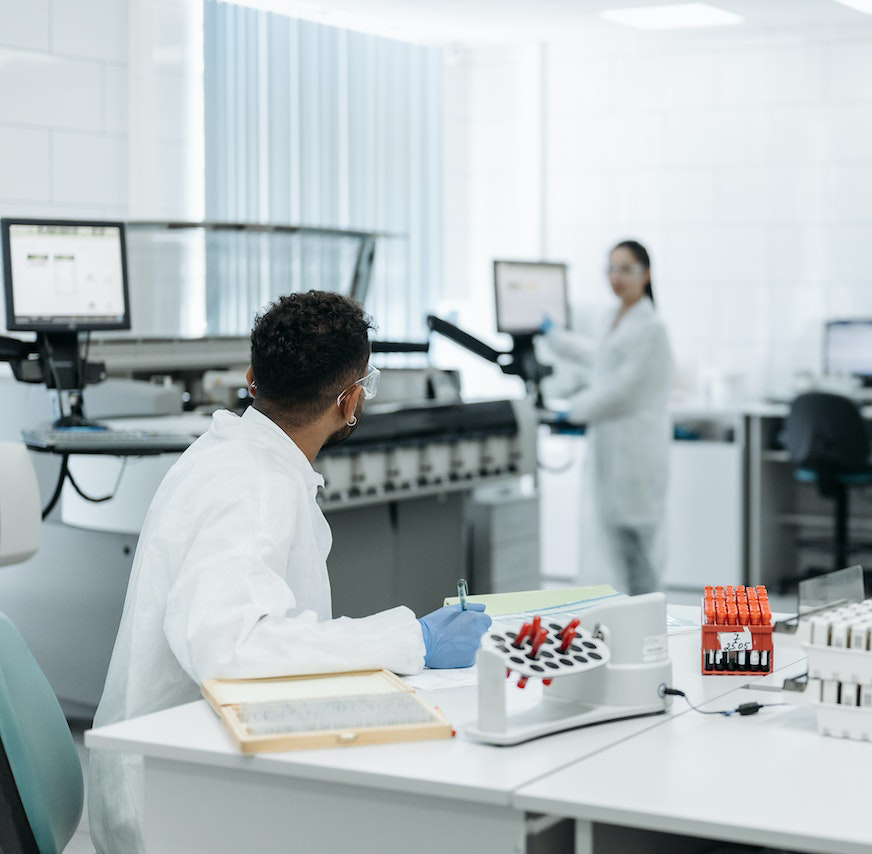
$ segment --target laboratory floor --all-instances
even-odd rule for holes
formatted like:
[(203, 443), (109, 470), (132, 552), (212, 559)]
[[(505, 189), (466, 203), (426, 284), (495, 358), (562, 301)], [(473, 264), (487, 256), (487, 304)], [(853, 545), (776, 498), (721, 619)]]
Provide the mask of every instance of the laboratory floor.
[[(87, 784), (85, 789), (85, 806), (79, 827), (69, 844), (64, 850), (64, 854), (96, 854), (89, 832), (87, 802)], [(84, 744), (84, 732), (91, 725), (81, 721), (70, 721), (70, 727), (79, 755), (85, 780), (87, 783), (88, 751)]]

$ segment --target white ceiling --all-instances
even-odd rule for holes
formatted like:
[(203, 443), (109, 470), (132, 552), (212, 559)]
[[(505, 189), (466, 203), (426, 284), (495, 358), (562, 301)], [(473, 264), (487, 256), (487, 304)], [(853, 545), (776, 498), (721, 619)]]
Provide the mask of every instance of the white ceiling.
[[(603, 20), (597, 14), (603, 10), (677, 3), (682, 0), (233, 0), (241, 3), (332, 24), (416, 41), (465, 44), (487, 42), (550, 41), (582, 38), (589, 39), (619, 37), (632, 31), (623, 26)], [(745, 17), (746, 24), (718, 29), (745, 35), (763, 31), (789, 32), (872, 25), (872, 18), (831, 0), (702, 0), (712, 5)]]

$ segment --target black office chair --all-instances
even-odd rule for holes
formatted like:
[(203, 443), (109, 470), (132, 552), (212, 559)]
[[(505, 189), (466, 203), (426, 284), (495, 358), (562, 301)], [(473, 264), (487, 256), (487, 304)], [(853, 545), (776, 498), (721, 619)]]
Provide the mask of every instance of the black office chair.
[(794, 477), (801, 482), (816, 484), (820, 495), (834, 500), (833, 571), (847, 567), (850, 548), (848, 534), (850, 488), (872, 485), (872, 466), (869, 461), (870, 439), (866, 424), (856, 404), (847, 397), (826, 392), (810, 392), (798, 396), (793, 402), (785, 425), (784, 440), (794, 468)]

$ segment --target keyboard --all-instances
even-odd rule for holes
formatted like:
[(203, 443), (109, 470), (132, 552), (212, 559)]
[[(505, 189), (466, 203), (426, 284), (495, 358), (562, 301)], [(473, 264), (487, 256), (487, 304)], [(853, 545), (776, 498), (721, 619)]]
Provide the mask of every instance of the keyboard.
[(28, 448), (59, 453), (115, 454), (126, 455), (152, 454), (184, 451), (197, 437), (189, 433), (163, 433), (144, 430), (129, 430), (74, 428), (70, 429), (56, 428), (23, 430), (22, 437)]

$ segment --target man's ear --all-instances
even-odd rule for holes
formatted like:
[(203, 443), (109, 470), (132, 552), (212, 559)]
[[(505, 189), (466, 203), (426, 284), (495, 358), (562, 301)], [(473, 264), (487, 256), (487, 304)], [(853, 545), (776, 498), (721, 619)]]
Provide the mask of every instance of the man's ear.
[(345, 422), (348, 423), (354, 420), (359, 398), (362, 390), (359, 386), (355, 386), (342, 397), (339, 406), (340, 412)]
[(250, 365), (247, 370), (245, 375), (246, 381), (250, 394), (252, 398), (256, 396), (256, 385), (254, 381), (253, 372), (252, 368)]

